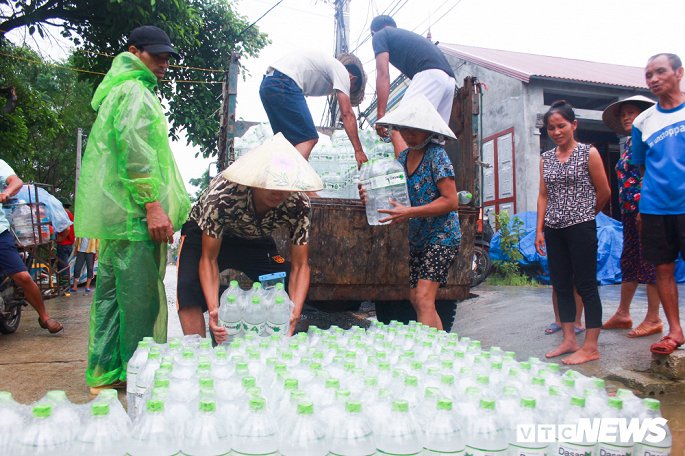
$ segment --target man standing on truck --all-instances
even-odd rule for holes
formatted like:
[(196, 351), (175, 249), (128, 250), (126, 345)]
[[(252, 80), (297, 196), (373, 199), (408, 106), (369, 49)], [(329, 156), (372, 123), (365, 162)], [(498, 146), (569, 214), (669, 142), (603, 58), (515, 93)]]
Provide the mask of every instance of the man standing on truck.
[[(300, 315), (310, 285), (310, 268), (308, 262), (308, 240), (310, 225), (310, 201), (306, 193), (322, 190), (322, 181), (311, 166), (291, 144), (279, 133), (238, 159), (221, 174), (215, 177), (193, 207), (188, 220), (183, 226), (178, 263), (177, 300), (180, 321), (184, 334), (206, 335), (204, 312), (208, 310), (210, 330), (219, 344), (228, 338), (227, 330), (218, 323), (219, 293), (219, 272), (228, 269), (240, 270), (256, 282), (260, 275), (281, 272), (286, 272), (286, 290), (294, 304), (289, 333), (293, 332)], [(271, 233), (280, 228), (286, 228), (291, 236), (290, 265), (278, 252)]]
[(366, 75), (358, 58), (351, 54), (342, 54), (336, 59), (322, 52), (312, 50), (295, 52), (284, 56), (268, 67), (260, 87), (260, 97), (274, 134), (281, 133), (307, 160), (318, 139), (318, 134), (305, 99), (306, 96), (321, 96), (336, 95), (344, 128), (353, 146), (358, 167), (368, 160), (364, 152), (359, 138), (356, 120), (352, 107), (360, 104), (363, 99), (366, 82)]
[(100, 388), (124, 388), (126, 378), (126, 367), (141, 338), (152, 335), (157, 343), (167, 342), (167, 305), (163, 282), (167, 243), (173, 242), (173, 233), (186, 219), (190, 206), (189, 198), (169, 145), (168, 128), (163, 109), (155, 90), (168, 68), (170, 57), (179, 57), (165, 32), (155, 26), (141, 26), (132, 31), (125, 51), (116, 56), (109, 71), (95, 91), (91, 105), (98, 113), (85, 151), (76, 200), (75, 231), (77, 236), (100, 239), (99, 263), (95, 294), (91, 307), (88, 364), (85, 380), (94, 395)]
[[(424, 95), (433, 105), (445, 122), (449, 123), (456, 86), (454, 73), (443, 53), (429, 40), (413, 32), (398, 28), (393, 18), (387, 15), (379, 15), (372, 20), (370, 29), (376, 65), (377, 119), (383, 118), (386, 113), (390, 90), (389, 64), (393, 65), (412, 81), (403, 96), (402, 103), (418, 94)], [(398, 132), (393, 130), (391, 138), (397, 156), (408, 147)], [(388, 137), (388, 130), (383, 126), (377, 126), (376, 130), (381, 137)]]

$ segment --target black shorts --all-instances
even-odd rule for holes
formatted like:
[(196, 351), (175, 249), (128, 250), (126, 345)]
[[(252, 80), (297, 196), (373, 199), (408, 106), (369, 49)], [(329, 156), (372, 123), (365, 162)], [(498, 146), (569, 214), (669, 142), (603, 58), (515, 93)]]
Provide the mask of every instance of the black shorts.
[(13, 234), (7, 229), (0, 234), (0, 273), (9, 276), (19, 272), (27, 271), (27, 267), (18, 252)]
[(673, 215), (665, 215), (641, 214), (642, 227), (641, 228), (641, 236), (644, 260), (655, 265), (675, 262), (679, 252), (685, 259), (685, 214)]
[[(242, 272), (254, 281), (258, 281), (259, 276), (279, 272), (286, 272), (285, 282), (286, 290), (290, 271), (290, 264), (279, 256), (273, 237), (267, 237), (256, 239), (246, 239), (228, 236), (223, 236), (218, 261), (219, 271), (234, 269)], [(179, 308), (200, 307), (203, 311), (207, 311), (207, 306), (199, 279), (199, 263), (202, 251), (201, 245), (202, 233), (196, 222), (190, 220), (184, 224), (181, 233), (181, 245), (178, 258), (177, 281), (177, 304)], [(220, 289), (219, 294), (224, 290)]]
[(449, 270), (455, 259), (459, 247), (444, 246), (435, 244), (427, 246), (424, 250), (418, 251), (410, 250), (409, 266), (410, 274), (410, 288), (416, 288), (419, 279), (427, 280), (440, 283), (440, 286), (446, 287)]

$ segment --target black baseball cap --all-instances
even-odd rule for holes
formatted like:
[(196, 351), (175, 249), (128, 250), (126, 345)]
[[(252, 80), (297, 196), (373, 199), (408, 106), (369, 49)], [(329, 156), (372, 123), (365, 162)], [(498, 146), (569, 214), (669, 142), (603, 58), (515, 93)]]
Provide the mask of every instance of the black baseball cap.
[(169, 36), (161, 29), (155, 26), (146, 25), (144, 26), (138, 27), (131, 31), (127, 44), (127, 48), (132, 45), (141, 48), (152, 54), (168, 53), (178, 59), (179, 55), (175, 49), (172, 46)]

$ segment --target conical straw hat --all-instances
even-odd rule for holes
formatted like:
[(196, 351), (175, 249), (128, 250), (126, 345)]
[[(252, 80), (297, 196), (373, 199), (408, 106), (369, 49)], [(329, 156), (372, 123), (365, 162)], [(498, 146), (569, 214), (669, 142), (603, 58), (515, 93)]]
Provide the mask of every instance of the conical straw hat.
[(628, 103), (638, 106), (643, 111), (655, 104), (653, 100), (641, 95), (636, 95), (610, 104), (603, 112), (602, 117), (603, 121), (610, 129), (619, 134), (623, 135), (627, 134), (620, 119), (620, 110), (622, 105)]
[(239, 158), (222, 173), (227, 180), (246, 186), (271, 190), (316, 192), (323, 189), (322, 181), (316, 172), (303, 156), (288, 142), (282, 134), (278, 133), (244, 155)]
[(402, 127), (413, 128), (434, 133), (450, 139), (457, 139), (452, 131), (439, 114), (435, 108), (425, 96), (421, 94), (417, 94), (406, 100), (403, 99), (399, 106), (382, 118), (377, 120), (375, 124), (381, 126)]

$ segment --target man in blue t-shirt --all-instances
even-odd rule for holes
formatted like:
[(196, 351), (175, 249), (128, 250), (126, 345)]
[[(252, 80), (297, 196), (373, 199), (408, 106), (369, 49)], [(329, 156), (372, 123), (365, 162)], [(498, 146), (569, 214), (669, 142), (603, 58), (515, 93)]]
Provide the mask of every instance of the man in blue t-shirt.
[(685, 343), (685, 339), (679, 317), (677, 284), (674, 277), (675, 263), (679, 252), (685, 259), (685, 95), (679, 87), (684, 72), (681, 60), (676, 54), (656, 54), (648, 60), (645, 72), (646, 83), (653, 94), (658, 97), (658, 103), (640, 114), (634, 121), (632, 129), (632, 163), (640, 166), (644, 174), (639, 205), (642, 243), (644, 259), (656, 265), (656, 283), (666, 318), (669, 324), (669, 334), (649, 348), (654, 353), (668, 355)]
[[(39, 316), (39, 325), (51, 333), (57, 333), (63, 329), (62, 325), (56, 320), (51, 318), (47, 312), (39, 289), (28, 272), (25, 264), (17, 250), (15, 242), (15, 237), (10, 230), (10, 224), (4, 212), (0, 207), (0, 273), (10, 277), (17, 285), (23, 289), (25, 298), (35, 309)], [(4, 204), (21, 189), (23, 183), (13, 170), (4, 160), (0, 159), (0, 204)]]
[[(393, 65), (412, 81), (402, 98), (403, 102), (418, 94), (424, 95), (436, 109), (447, 125), (449, 122), (456, 86), (454, 73), (443, 53), (430, 40), (410, 31), (397, 28), (395, 21), (390, 16), (383, 15), (373, 18), (370, 28), (376, 63), (377, 118), (380, 119), (385, 115), (390, 91), (389, 63)], [(392, 132), (392, 139), (396, 156), (407, 147), (398, 132)], [(388, 137), (385, 127), (378, 126), (377, 131), (381, 137)]]

